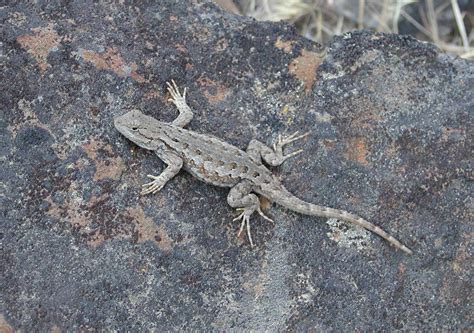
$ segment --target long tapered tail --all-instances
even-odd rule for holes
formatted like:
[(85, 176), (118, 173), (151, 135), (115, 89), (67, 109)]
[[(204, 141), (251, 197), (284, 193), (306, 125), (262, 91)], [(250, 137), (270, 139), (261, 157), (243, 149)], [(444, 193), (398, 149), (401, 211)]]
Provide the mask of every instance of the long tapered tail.
[(399, 241), (379, 227), (358, 216), (345, 211), (308, 203), (296, 197), (284, 188), (279, 190), (277, 196), (273, 190), (271, 193), (265, 193), (265, 191), (256, 191), (256, 192), (285, 207), (296, 212), (306, 215), (317, 216), (340, 219), (362, 227), (375, 233), (383, 238), (397, 248), (411, 255), (413, 252)]

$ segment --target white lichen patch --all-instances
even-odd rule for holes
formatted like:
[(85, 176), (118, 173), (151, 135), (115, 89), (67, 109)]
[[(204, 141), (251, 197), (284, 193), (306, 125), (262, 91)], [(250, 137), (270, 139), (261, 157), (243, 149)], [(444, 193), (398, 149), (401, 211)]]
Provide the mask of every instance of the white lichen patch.
[(327, 222), (330, 228), (330, 232), (326, 233), (328, 237), (339, 245), (347, 248), (351, 247), (355, 247), (359, 250), (362, 250), (366, 248), (369, 242), (370, 236), (370, 232), (360, 227), (343, 222), (334, 218), (330, 218)]

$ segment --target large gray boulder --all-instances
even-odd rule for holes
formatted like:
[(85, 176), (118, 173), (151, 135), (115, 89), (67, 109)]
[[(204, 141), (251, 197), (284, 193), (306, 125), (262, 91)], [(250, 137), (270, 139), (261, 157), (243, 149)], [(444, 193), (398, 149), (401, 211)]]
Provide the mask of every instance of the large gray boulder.
[[(297, 35), (293, 28), (283, 23), (266, 23), (225, 13), (209, 2), (192, 2), (170, 0), (147, 4), (98, 4), (86, 1), (7, 5), (1, 8), (0, 173), (0, 329), (26, 331), (171, 330), (327, 331), (456, 330), (470, 327), (472, 317), (467, 304), (472, 298), (472, 170), (473, 63), (440, 53), (434, 46), (404, 36), (356, 32), (337, 37), (325, 49)], [(270, 144), (280, 134), (309, 130), (312, 134), (299, 144), (306, 151), (274, 170), (289, 190), (304, 200), (353, 212), (384, 228), (414, 251), (410, 257), (373, 234), (337, 221), (302, 216), (266, 202), (264, 211), (276, 221), (275, 226), (254, 215), (253, 220), (255, 248), (251, 249), (245, 237), (236, 238), (238, 224), (231, 222), (236, 213), (225, 203), (228, 190), (207, 185), (182, 172), (158, 194), (139, 197), (140, 185), (147, 181), (146, 174), (159, 174), (165, 165), (153, 154), (130, 143), (113, 128), (113, 118), (135, 107), (160, 120), (172, 120), (177, 114), (166, 93), (165, 82), (173, 79), (188, 90), (188, 100), (196, 114), (189, 128), (221, 138), (242, 148), (254, 137)]]

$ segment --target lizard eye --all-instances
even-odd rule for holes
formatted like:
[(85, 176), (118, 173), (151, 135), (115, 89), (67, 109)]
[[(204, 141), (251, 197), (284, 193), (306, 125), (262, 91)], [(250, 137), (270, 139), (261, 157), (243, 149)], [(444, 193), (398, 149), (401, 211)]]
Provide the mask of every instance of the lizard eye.
[(131, 128), (133, 131), (137, 131), (138, 129), (138, 127), (134, 126)]

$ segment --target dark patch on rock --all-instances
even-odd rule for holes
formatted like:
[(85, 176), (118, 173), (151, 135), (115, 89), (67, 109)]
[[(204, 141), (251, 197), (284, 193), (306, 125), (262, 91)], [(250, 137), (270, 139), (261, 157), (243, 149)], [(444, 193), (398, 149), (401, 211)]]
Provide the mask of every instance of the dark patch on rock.
[[(2, 65), (0, 97), (0, 259), (2, 270), (0, 282), (0, 328), (23, 330), (148, 330), (171, 331), (194, 330), (305, 331), (462, 330), (470, 327), (472, 249), (471, 156), (474, 75), (472, 63), (442, 54), (435, 47), (408, 37), (358, 31), (335, 37), (326, 50), (298, 36), (294, 29), (282, 23), (261, 22), (225, 13), (209, 2), (171, 1), (106, 4), (77, 1), (66, 5), (48, 1), (4, 6), (0, 12)], [(279, 134), (310, 131), (312, 135), (301, 142), (304, 152), (274, 171), (294, 194), (308, 201), (351, 211), (381, 226), (415, 251), (408, 257), (371, 233), (355, 233), (353, 228), (325, 223), (327, 219), (305, 217), (267, 203), (266, 213), (276, 221), (275, 226), (254, 215), (253, 232), (256, 248), (251, 250), (245, 237), (237, 238), (238, 225), (231, 222), (236, 213), (225, 204), (228, 190), (209, 186), (182, 172), (158, 194), (144, 197), (137, 195), (148, 174), (158, 174), (165, 166), (155, 155), (131, 144), (113, 128), (113, 118), (135, 107), (158, 119), (172, 120), (177, 112), (168, 100), (165, 82), (173, 79), (188, 90), (188, 101), (196, 113), (189, 128), (219, 137), (242, 148), (254, 137), (270, 144)]]

